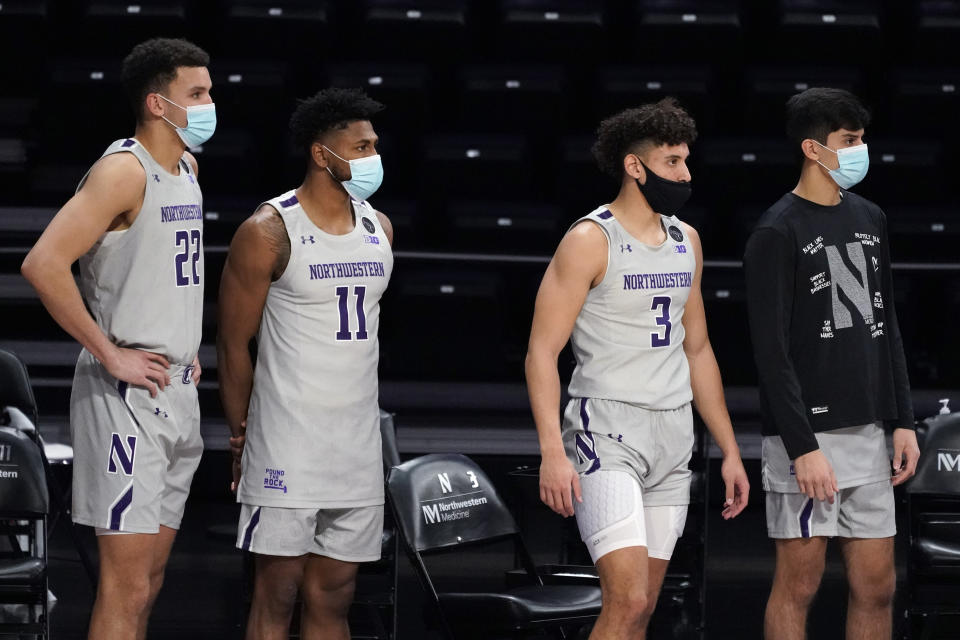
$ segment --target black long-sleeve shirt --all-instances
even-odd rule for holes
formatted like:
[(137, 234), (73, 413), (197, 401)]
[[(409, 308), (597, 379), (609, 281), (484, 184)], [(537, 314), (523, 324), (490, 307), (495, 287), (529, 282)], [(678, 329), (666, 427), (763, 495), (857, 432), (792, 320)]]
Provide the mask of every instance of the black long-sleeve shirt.
[(842, 191), (842, 202), (835, 206), (822, 206), (788, 192), (762, 216), (748, 242), (744, 258), (749, 318), (760, 389), (763, 435), (780, 435), (791, 460), (818, 448), (815, 432), (882, 421), (889, 427), (915, 428), (904, 350), (895, 311), (885, 215), (877, 205), (855, 194)]

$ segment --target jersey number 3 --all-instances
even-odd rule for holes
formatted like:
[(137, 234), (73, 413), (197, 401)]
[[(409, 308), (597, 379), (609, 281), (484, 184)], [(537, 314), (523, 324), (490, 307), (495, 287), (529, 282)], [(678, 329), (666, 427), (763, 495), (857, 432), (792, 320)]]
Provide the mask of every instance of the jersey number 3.
[[(178, 287), (182, 287), (200, 284), (200, 277), (198, 271), (198, 263), (201, 253), (201, 233), (199, 229), (177, 230), (175, 235), (177, 249), (177, 253), (175, 257), (176, 283)], [(189, 261), (190, 267), (185, 264)]]
[(350, 288), (346, 286), (336, 287), (336, 295), (338, 299), (339, 317), (339, 329), (336, 334), (336, 340), (340, 341), (359, 340), (367, 340), (366, 320), (363, 306), (365, 294), (365, 286), (353, 286), (356, 302), (355, 306), (357, 317), (357, 331), (353, 335), (350, 330), (350, 320), (348, 307)]
[(670, 312), (671, 298), (667, 296), (657, 296), (653, 298), (651, 309), (655, 311), (659, 308), (661, 312), (655, 319), (655, 323), (663, 327), (662, 332), (662, 336), (659, 332), (651, 333), (651, 347), (662, 347), (670, 345), (670, 337), (672, 326), (670, 319)]

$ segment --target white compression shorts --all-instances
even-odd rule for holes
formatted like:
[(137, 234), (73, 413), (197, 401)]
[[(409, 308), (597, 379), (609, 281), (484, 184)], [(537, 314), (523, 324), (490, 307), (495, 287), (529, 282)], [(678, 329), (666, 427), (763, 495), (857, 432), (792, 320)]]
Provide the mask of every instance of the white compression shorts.
[(594, 563), (602, 556), (618, 549), (636, 546), (647, 547), (649, 557), (667, 560), (671, 557), (677, 541), (683, 532), (688, 509), (687, 505), (656, 506), (644, 507), (640, 484), (627, 472), (616, 470), (600, 470), (591, 474), (581, 475), (580, 481), (583, 503), (575, 502), (575, 510), (579, 531)]

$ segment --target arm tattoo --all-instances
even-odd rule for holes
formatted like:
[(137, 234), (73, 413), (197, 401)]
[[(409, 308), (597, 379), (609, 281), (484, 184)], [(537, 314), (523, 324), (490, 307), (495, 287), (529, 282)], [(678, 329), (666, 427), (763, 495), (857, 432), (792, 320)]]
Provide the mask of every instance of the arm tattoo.
[(289, 260), (291, 248), (285, 225), (279, 213), (272, 206), (264, 206), (257, 213), (261, 223), (260, 227), (265, 238), (276, 256), (271, 280), (276, 281), (283, 275)]

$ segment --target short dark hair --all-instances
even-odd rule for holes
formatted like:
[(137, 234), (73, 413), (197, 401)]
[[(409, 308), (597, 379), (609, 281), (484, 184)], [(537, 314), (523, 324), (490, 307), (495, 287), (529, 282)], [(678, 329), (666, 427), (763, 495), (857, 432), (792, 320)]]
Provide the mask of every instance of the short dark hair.
[(184, 39), (153, 38), (135, 46), (123, 61), (121, 76), (122, 86), (133, 109), (138, 123), (142, 122), (144, 113), (144, 99), (150, 93), (162, 91), (176, 78), (178, 67), (205, 67), (209, 65), (209, 56), (203, 49)]
[(312, 144), (330, 130), (346, 128), (350, 123), (362, 120), (369, 120), (374, 115), (384, 109), (384, 105), (368, 96), (361, 88), (327, 88), (308, 98), (300, 101), (290, 119), (289, 126), (293, 136), (294, 145), (307, 154)]
[(597, 138), (591, 150), (599, 168), (604, 173), (617, 180), (621, 179), (623, 172), (623, 160), (626, 155), (637, 151), (640, 145), (652, 144), (658, 146), (665, 144), (674, 145), (684, 143), (691, 144), (696, 140), (697, 134), (695, 121), (675, 98), (667, 97), (655, 103), (645, 104), (639, 107), (627, 109), (602, 121), (599, 126), (596, 133)]
[(871, 114), (855, 95), (843, 89), (818, 87), (808, 89), (789, 98), (786, 104), (787, 119), (786, 126), (787, 137), (798, 146), (804, 139), (813, 139), (825, 145), (829, 134), (842, 128), (854, 131), (864, 128), (870, 124)]

